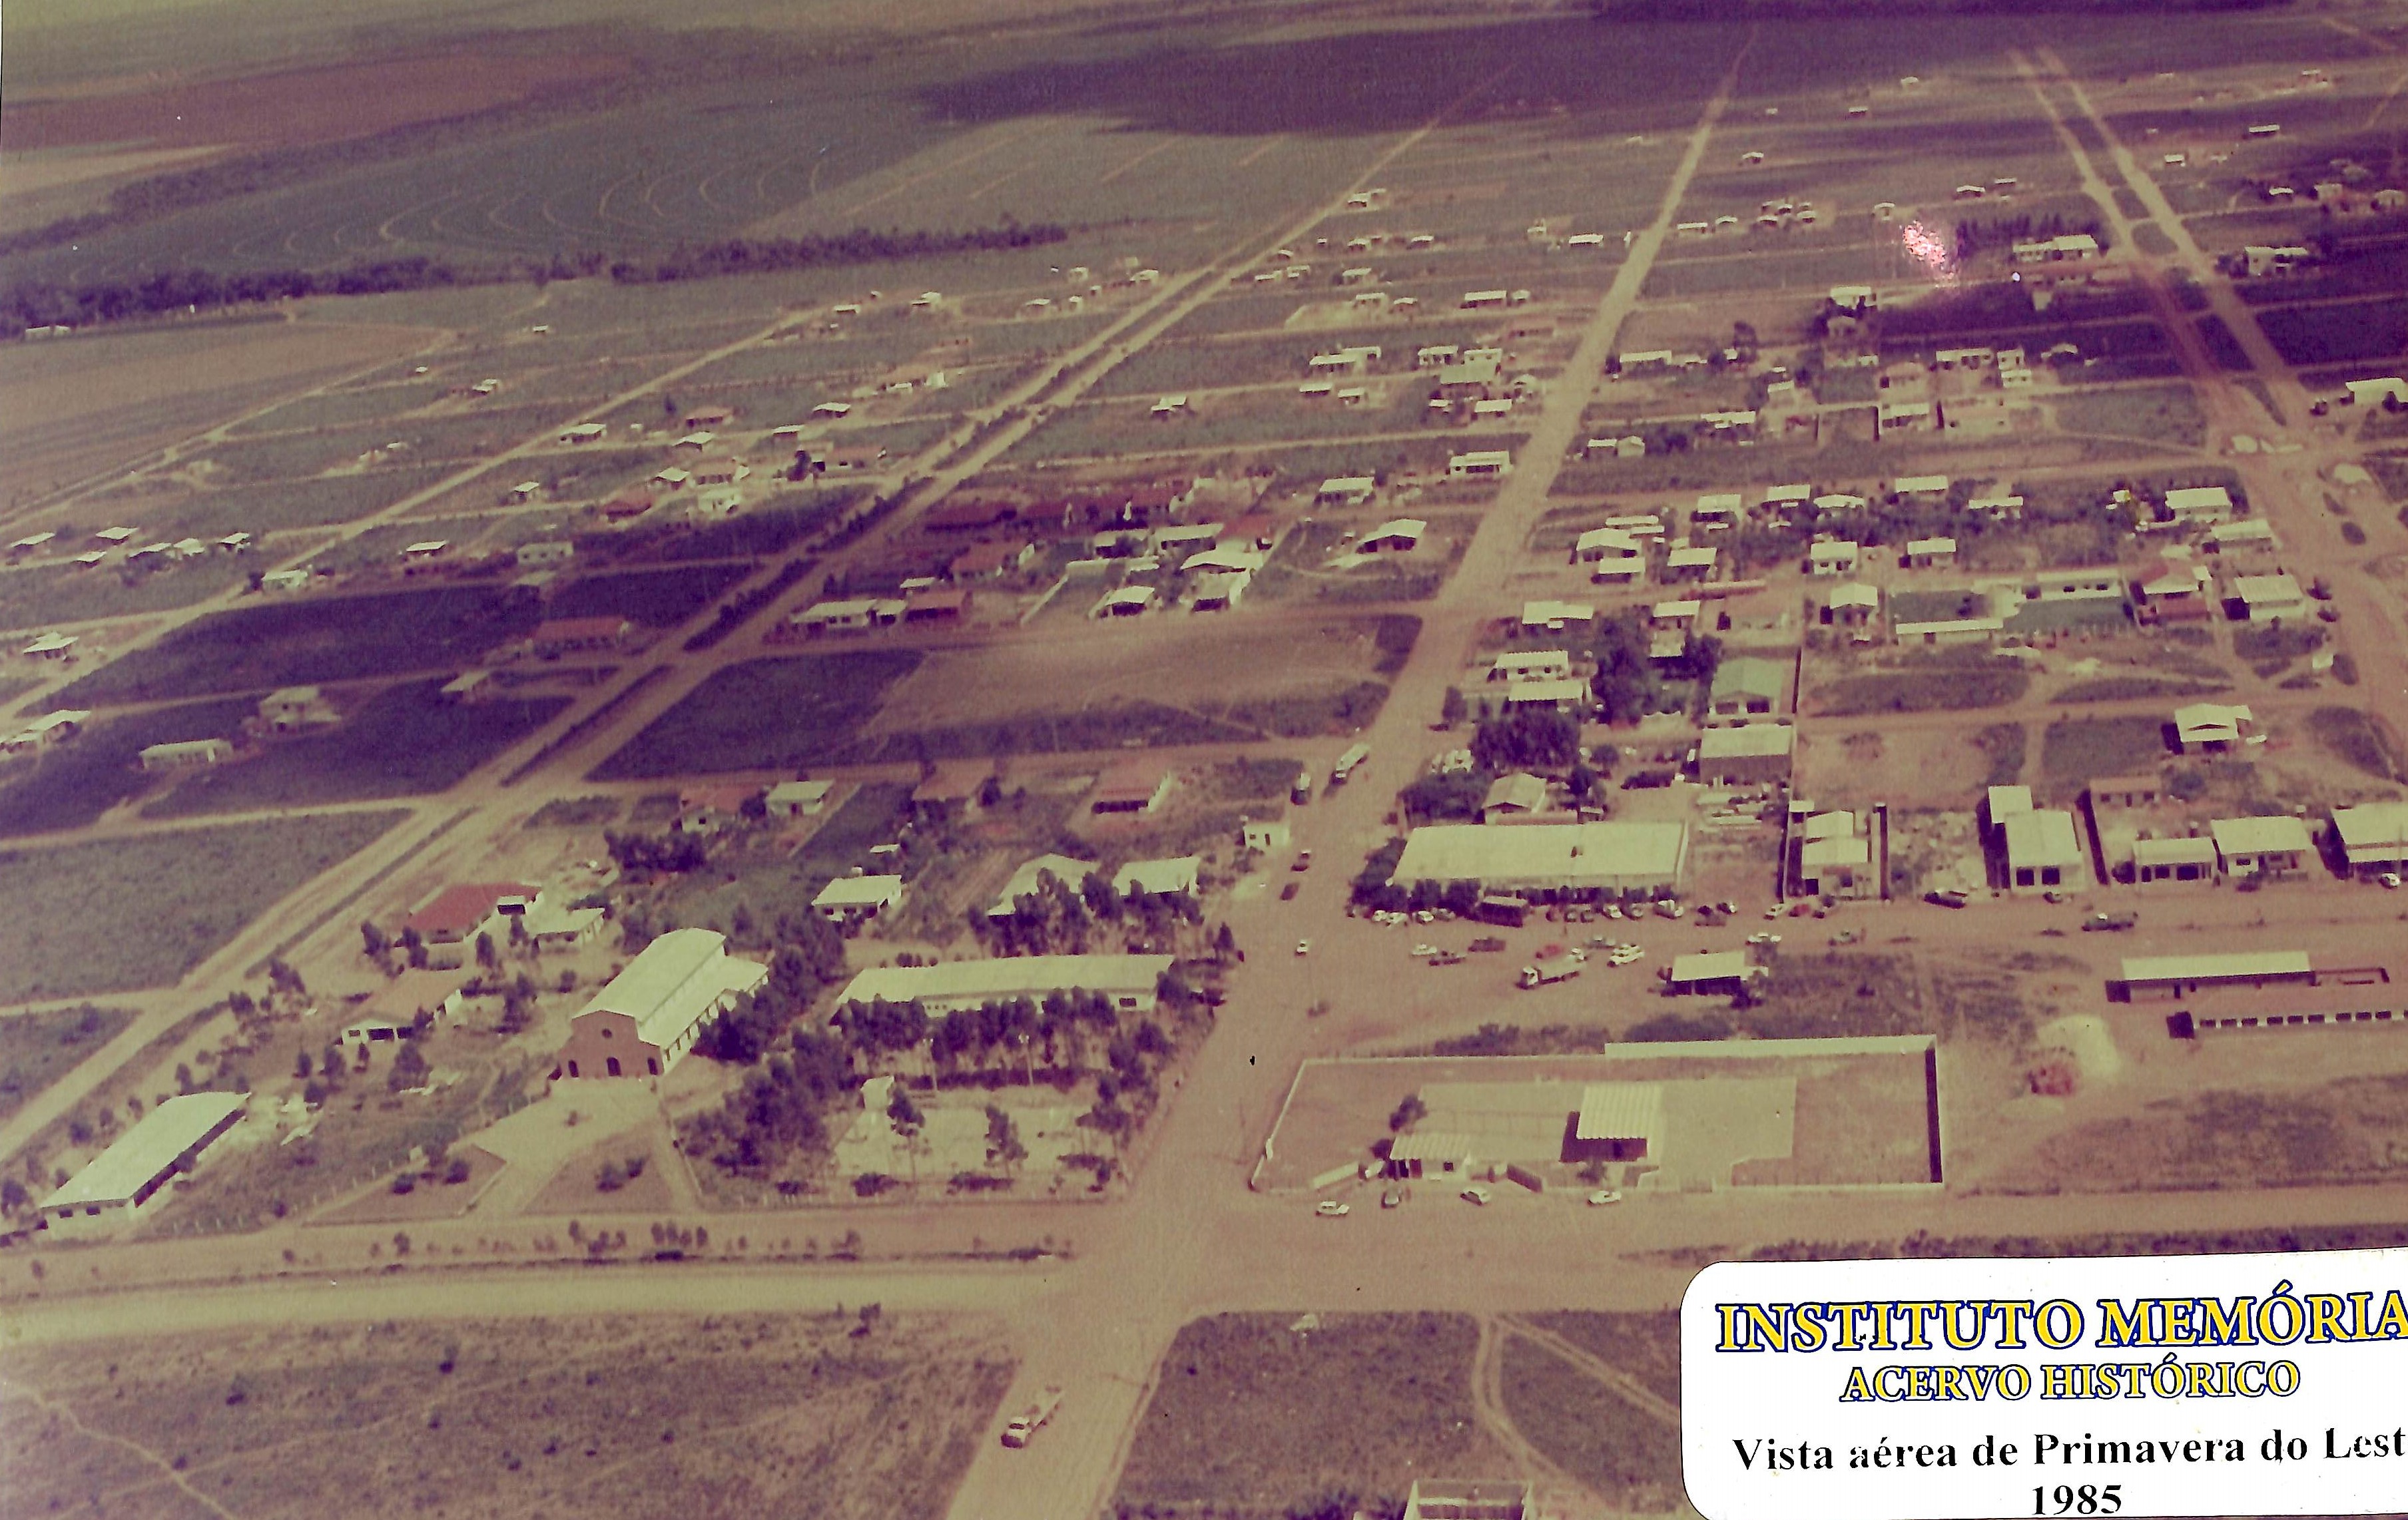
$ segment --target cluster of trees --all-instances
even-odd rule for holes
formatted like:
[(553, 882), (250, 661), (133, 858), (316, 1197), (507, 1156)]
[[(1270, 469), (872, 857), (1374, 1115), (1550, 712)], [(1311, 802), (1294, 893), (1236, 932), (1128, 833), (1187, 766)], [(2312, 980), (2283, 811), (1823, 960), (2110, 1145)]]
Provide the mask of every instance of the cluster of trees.
[(698, 868), (708, 861), (708, 846), (704, 837), (675, 831), (660, 836), (606, 831), (604, 841), (613, 860), (625, 871), (642, 870), (679, 875)]
[(761, 1059), (824, 988), (845, 976), (844, 943), (837, 930), (815, 913), (798, 917), (781, 916), (774, 928), (776, 948), (769, 960), (769, 976), (760, 989), (710, 1026), (697, 1048), (710, 1057), (733, 1064), (749, 1065)]
[(980, 907), (969, 910), (968, 918), (974, 933), (994, 954), (1087, 954), (1091, 940), (1110, 932), (1113, 950), (1132, 942), (1159, 947), (1167, 944), (1181, 927), (1201, 923), (1200, 906), (1192, 895), (1146, 893), (1134, 885), (1124, 894), (1099, 872), (1091, 872), (1075, 887), (1048, 872), (1040, 875), (1036, 891), (1016, 898), (1010, 914), (994, 918)]
[[(460, 286), (591, 278), (605, 273), (619, 283), (647, 283), (1028, 248), (1065, 241), (1068, 229), (1050, 223), (1022, 225), (1009, 221), (999, 225), (949, 233), (855, 230), (843, 234), (799, 238), (736, 239), (675, 250), (657, 260), (609, 262), (602, 251), (585, 251), (473, 266), (421, 255), (355, 262), (329, 268), (288, 268), (224, 273), (205, 268), (166, 269), (137, 281), (101, 281), (79, 284), (28, 281), (0, 292), (0, 337), (15, 337), (30, 327), (93, 324), (323, 295), (355, 295)], [(130, 214), (113, 210), (80, 222), (114, 222)], [(55, 226), (27, 236), (57, 241)]]
[[(1123, 1040), (1136, 1038), (1148, 1052), (1164, 1032), (1148, 1019), (1134, 1037), (1123, 1034), (1121, 1016), (1107, 996), (1082, 990), (1051, 993), (1040, 1001), (1025, 997), (993, 1002), (932, 1018), (918, 1002), (895, 1003), (881, 999), (848, 1006), (837, 1019), (861, 1068), (872, 1073), (925, 1045), (939, 1076), (993, 1068), (1022, 1071), (1033, 1082), (1040, 1071), (1057, 1084), (1096, 1065), (1098, 1053), (1106, 1066), (1119, 1067), (1114, 1052)], [(1177, 979), (1167, 975), (1158, 994), (1178, 1007), (1193, 995)]]
[(783, 1040), (715, 1110), (705, 1111), (688, 1122), (681, 1138), (681, 1147), (735, 1175), (766, 1180), (797, 1157), (824, 1150), (832, 1140), (826, 1118), (831, 1110), (853, 1105), (856, 1083), (850, 1055), (841, 1038), (812, 1032), (797, 1032)]
[(897, 261), (968, 252), (1025, 249), (1066, 241), (1068, 230), (1052, 222), (1023, 225), (1008, 218), (999, 225), (945, 232), (856, 229), (842, 234), (795, 238), (733, 238), (699, 246), (681, 246), (664, 257), (647, 262), (622, 260), (609, 265), (610, 278), (621, 283), (663, 282), (743, 274), (785, 271), (824, 265)]
[(1475, 767), (1495, 774), (1517, 770), (1551, 772), (1565, 769), (1580, 761), (1580, 723), (1570, 715), (1542, 711), (1525, 711), (1481, 723), (1469, 746)]

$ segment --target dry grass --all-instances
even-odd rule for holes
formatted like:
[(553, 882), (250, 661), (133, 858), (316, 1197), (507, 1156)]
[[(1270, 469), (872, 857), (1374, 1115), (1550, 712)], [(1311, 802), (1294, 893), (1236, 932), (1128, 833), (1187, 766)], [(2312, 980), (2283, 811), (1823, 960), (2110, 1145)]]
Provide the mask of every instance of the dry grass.
[(1184, 1326), (1167, 1355), (1121, 1480), (1112, 1513), (1268, 1518), (1341, 1489), (1364, 1496), (1401, 1493), (1415, 1477), (1502, 1471), (1503, 1455), (1475, 1422), (1470, 1379), (1478, 1331), (1469, 1318), (1442, 1313), (1319, 1315), (1319, 1328), (1298, 1331), (1284, 1314), (1221, 1314)]
[(716, 1316), (588, 1322), (392, 1322), (366, 1328), (251, 1331), (12, 1353), (0, 1435), (11, 1513), (74, 1509), (110, 1514), (198, 1516), (208, 1505), (260, 1520), (406, 1511), (469, 1517), (556, 1513), (699, 1518), (798, 1513), (831, 1517), (940, 1516), (1013, 1369), (1008, 1350), (980, 1326), (896, 1316), (856, 1337), (850, 1317)]

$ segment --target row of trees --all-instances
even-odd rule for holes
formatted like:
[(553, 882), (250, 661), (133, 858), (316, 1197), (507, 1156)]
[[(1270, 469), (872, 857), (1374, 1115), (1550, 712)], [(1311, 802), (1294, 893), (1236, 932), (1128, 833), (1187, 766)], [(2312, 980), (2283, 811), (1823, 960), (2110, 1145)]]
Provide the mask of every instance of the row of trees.
[(999, 225), (947, 232), (856, 229), (837, 235), (770, 238), (734, 238), (695, 246), (681, 245), (664, 257), (649, 261), (622, 260), (609, 265), (610, 278), (621, 283), (664, 282), (752, 273), (779, 272), (825, 265), (900, 261), (967, 252), (1018, 250), (1063, 242), (1069, 236), (1065, 226), (1050, 223), (1021, 224), (1008, 216)]
[(984, 909), (972, 907), (967, 916), (973, 932), (990, 952), (998, 955), (1082, 954), (1108, 935), (1113, 950), (1133, 942), (1158, 948), (1168, 946), (1181, 928), (1201, 923), (1201, 907), (1191, 893), (1147, 893), (1134, 884), (1124, 894), (1099, 872), (1091, 871), (1076, 887), (1048, 872), (1040, 873), (1035, 891), (1016, 897), (1010, 914), (992, 917)]

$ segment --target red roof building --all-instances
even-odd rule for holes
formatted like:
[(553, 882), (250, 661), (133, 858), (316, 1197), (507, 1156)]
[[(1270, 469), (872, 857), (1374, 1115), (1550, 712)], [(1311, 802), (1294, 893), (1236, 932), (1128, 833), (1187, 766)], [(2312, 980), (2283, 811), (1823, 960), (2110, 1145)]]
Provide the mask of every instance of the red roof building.
[(540, 897), (540, 887), (512, 882), (458, 883), (448, 887), (407, 917), (404, 931), (415, 930), (420, 939), (429, 945), (460, 943), (485, 930), (498, 913), (522, 913)]
[(1104, 772), (1090, 801), (1093, 813), (1154, 813), (1168, 797), (1173, 784), (1174, 773), (1170, 767), (1157, 760), (1129, 759), (1118, 762)]

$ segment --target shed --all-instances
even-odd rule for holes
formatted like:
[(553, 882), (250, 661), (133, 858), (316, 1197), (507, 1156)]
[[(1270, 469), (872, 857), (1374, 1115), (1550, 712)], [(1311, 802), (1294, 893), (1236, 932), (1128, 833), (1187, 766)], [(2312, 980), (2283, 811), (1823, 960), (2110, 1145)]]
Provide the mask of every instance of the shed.
[(1797, 730), (1784, 724), (1766, 723), (1707, 730), (1700, 738), (1697, 753), (1698, 781), (1712, 785), (1742, 785), (1784, 780), (1790, 775)]
[(2010, 890), (2020, 893), (2056, 889), (2073, 882), (2086, 861), (2071, 813), (2058, 810), (2035, 810), (2009, 816), (2003, 825)]
[(829, 922), (849, 925), (866, 922), (902, 901), (906, 891), (900, 874), (872, 875), (841, 876), (828, 882), (812, 899), (811, 908)]
[(208, 1092), (180, 1096), (158, 1104), (67, 1183), (45, 1197), (39, 1206), (42, 1226), (58, 1239), (81, 1239), (111, 1233), (136, 1220), (179, 1172), (187, 1170), (214, 1141), (242, 1120), (249, 1094)]
[(2301, 870), (2314, 853), (2314, 845), (2303, 821), (2286, 814), (2213, 820), (2210, 825), (2212, 838), (2223, 868), (2229, 875), (2244, 876)]
[(1593, 1161), (1635, 1162), (1659, 1156), (1665, 1125), (1662, 1085), (1652, 1083), (1601, 1083), (1585, 1084), (1567, 1135), (1562, 1160), (1574, 1163)]
[(2131, 843), (2134, 884), (2140, 885), (2172, 882), (2213, 882), (2217, 875), (2218, 854), (2214, 841), (2207, 837), (2186, 837), (2138, 839)]
[(1676, 956), (1668, 970), (1666, 978), (1668, 991), (1673, 995), (1737, 995), (1746, 983), (1766, 976), (1765, 968), (1753, 965), (1744, 950), (1686, 954)]

